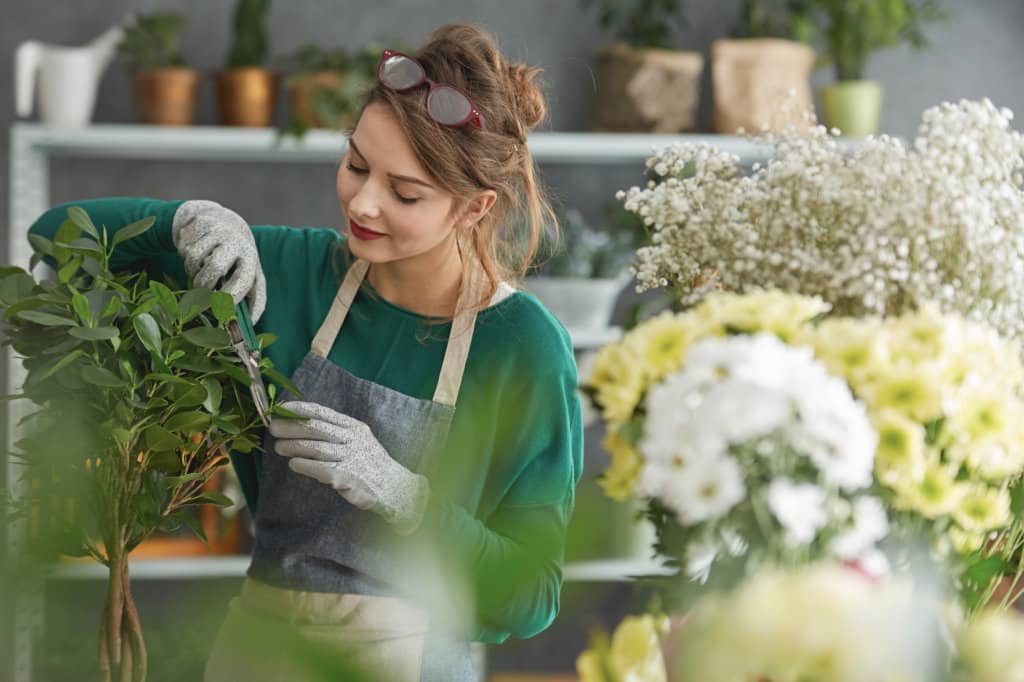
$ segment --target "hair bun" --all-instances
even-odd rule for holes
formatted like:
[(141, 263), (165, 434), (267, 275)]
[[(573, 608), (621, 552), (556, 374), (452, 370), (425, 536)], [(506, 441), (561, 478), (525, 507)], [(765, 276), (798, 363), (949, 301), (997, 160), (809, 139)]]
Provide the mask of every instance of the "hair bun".
[(524, 130), (528, 131), (536, 127), (544, 118), (546, 114), (546, 108), (544, 98), (539, 86), (539, 79), (542, 69), (521, 63), (507, 63), (505, 68), (510, 82), (517, 116)]

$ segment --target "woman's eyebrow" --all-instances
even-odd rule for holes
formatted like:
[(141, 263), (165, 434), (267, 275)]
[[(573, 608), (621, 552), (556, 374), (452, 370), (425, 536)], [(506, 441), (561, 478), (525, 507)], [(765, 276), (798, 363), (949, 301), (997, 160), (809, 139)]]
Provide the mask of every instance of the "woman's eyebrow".
[[(386, 174), (391, 178), (395, 180), (417, 184), (433, 190), (432, 185), (425, 181), (416, 177), (391, 173)], [(348, 143), (351, 148), (361, 159), (365, 161), (365, 157), (361, 152), (353, 139), (350, 138)]]

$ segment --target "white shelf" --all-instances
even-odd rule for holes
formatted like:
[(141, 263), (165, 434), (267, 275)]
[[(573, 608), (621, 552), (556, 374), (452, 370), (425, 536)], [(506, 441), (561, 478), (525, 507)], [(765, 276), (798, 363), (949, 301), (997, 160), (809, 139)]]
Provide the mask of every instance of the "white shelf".
[[(275, 128), (245, 128), (222, 126), (199, 126), (171, 127), (144, 125), (98, 124), (76, 129), (52, 127), (37, 123), (19, 122), (12, 125), (11, 134), (34, 147), (55, 155), (115, 158), (196, 161), (227, 161), (338, 162), (344, 150), (345, 138), (342, 133), (326, 130), (310, 130), (301, 141), (289, 136), (277, 143), (278, 134)], [(536, 161), (554, 163), (600, 163), (643, 162), (657, 149), (677, 142), (706, 143), (738, 156), (746, 162), (765, 162), (771, 154), (771, 147), (754, 143), (745, 137), (725, 135), (667, 135), (619, 133), (550, 132), (530, 134), (527, 143)]]
[[(173, 579), (236, 578), (244, 576), (251, 560), (248, 555), (211, 557), (155, 559), (138, 559), (130, 561), (129, 571), (131, 579)], [(665, 567), (657, 560), (621, 558), (617, 559), (595, 560), (567, 563), (564, 568), (564, 580), (568, 582), (624, 582), (635, 578), (673, 575), (674, 571)], [(63, 580), (102, 579), (107, 578), (107, 568), (99, 563), (82, 561), (59, 564), (48, 574), (47, 578)]]

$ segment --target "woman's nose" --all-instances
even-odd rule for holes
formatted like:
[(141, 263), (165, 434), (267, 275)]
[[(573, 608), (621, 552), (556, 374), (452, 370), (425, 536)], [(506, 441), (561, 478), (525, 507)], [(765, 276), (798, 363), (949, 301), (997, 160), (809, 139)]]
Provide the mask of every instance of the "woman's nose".
[(352, 215), (358, 219), (372, 219), (377, 218), (380, 214), (380, 203), (378, 191), (373, 186), (374, 183), (368, 181), (363, 183), (349, 201), (349, 208)]

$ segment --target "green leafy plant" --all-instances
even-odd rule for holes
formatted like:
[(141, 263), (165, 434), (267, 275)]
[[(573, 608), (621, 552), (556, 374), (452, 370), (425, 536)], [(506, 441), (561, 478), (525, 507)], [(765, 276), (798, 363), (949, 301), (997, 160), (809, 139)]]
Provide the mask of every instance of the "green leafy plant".
[(812, 0), (744, 0), (739, 21), (734, 33), (736, 38), (760, 38), (773, 37), (808, 42), (813, 41)]
[(618, 204), (608, 211), (607, 224), (599, 226), (587, 221), (578, 209), (572, 208), (562, 211), (559, 220), (559, 232), (557, 241), (548, 232), (542, 240), (540, 248), (531, 268), (532, 274), (557, 277), (596, 278), (613, 278), (621, 275), (632, 260), (635, 249), (640, 246), (646, 234), (643, 224), (636, 216), (625, 211)]
[[(311, 93), (312, 109), (316, 116), (330, 128), (343, 130), (349, 127), (362, 106), (365, 94), (373, 85), (384, 44), (377, 42), (371, 42), (357, 52), (349, 54), (342, 50), (325, 50), (312, 43), (306, 43), (295, 52), (281, 57), (281, 66), (295, 70), (286, 80), (287, 85), (297, 84), (315, 72), (332, 71), (343, 76), (335, 87), (323, 86), (314, 87)], [(278, 141), (289, 135), (301, 139), (310, 127), (293, 112), (287, 124), (278, 131)], [(390, 47), (395, 50), (409, 52), (408, 47), (393, 42)]]
[(602, 30), (636, 48), (672, 48), (672, 31), (685, 25), (684, 17), (686, 6), (684, 0), (582, 0), (584, 8), (588, 8), (597, 5), (599, 14), (599, 23)]
[(929, 45), (923, 29), (926, 24), (944, 19), (946, 15), (941, 0), (810, 0), (823, 46), (822, 65), (831, 64), (835, 67), (837, 80), (843, 81), (863, 79), (867, 61), (871, 53), (883, 48), (905, 43), (918, 50)]
[(263, 66), (267, 60), (269, 47), (266, 24), (270, 0), (238, 0), (234, 14), (233, 27), (233, 42), (229, 53), (228, 68), (255, 67)]
[(187, 23), (184, 15), (177, 13), (153, 13), (137, 15), (125, 25), (123, 37), (117, 48), (119, 56), (131, 70), (137, 70), (168, 67), (179, 67), (187, 65), (181, 52), (181, 39)]
[[(202, 288), (180, 290), (176, 282), (151, 280), (146, 272), (111, 273), (110, 258), (120, 243), (147, 232), (155, 220), (150, 217), (116, 231), (111, 239), (105, 226), (100, 231), (82, 209), (74, 206), (52, 241), (38, 235), (29, 236), (34, 250), (28, 271), (15, 267), (0, 268), (0, 310), (2, 314), (2, 344), (20, 356), (27, 374), (20, 392), (6, 399), (29, 400), (33, 410), (19, 421), (19, 437), (11, 454), (23, 468), (18, 488), (24, 492), (6, 501), (7, 519), (26, 521), (33, 561), (48, 564), (62, 555), (91, 557), (109, 568), (109, 587), (100, 627), (99, 667), (102, 679), (145, 680), (147, 667), (146, 648), (129, 584), (128, 553), (152, 533), (188, 526), (205, 542), (207, 538), (193, 513), (199, 505), (229, 506), (232, 501), (223, 494), (203, 490), (210, 476), (229, 461), (229, 451), (247, 453), (259, 448), (257, 431), (261, 425), (248, 389), (249, 380), (223, 326), (237, 315), (231, 295)], [(259, 364), (266, 377), (293, 391), (295, 386), (264, 357)], [(30, 271), (44, 256), (56, 267), (56, 279), (36, 280)], [(273, 343), (273, 335), (259, 335), (261, 348)], [(291, 416), (273, 404), (275, 414)], [(267, 384), (272, 403), (277, 391)]]

